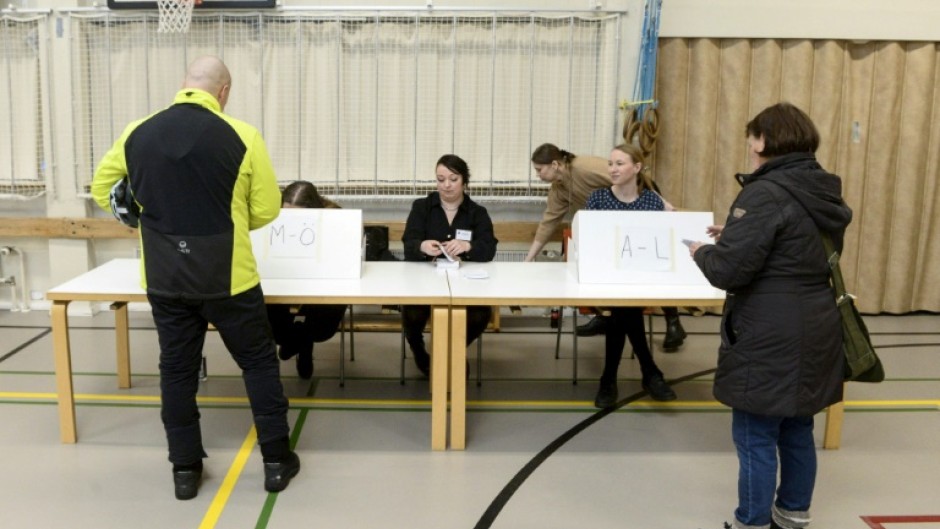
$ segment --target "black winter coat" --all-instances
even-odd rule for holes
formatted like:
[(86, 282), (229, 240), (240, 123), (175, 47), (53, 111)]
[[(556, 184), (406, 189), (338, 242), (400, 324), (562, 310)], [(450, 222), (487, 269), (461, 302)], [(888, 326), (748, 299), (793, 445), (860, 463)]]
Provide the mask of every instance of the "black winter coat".
[(750, 175), (738, 175), (743, 188), (733, 204), (718, 243), (701, 247), (695, 254), (695, 261), (711, 284), (728, 292), (722, 320), (718, 365), (713, 389), (716, 399), (730, 407), (757, 414), (786, 417), (811, 415), (842, 399), (843, 363), (841, 321), (836, 307), (820, 230), (828, 232), (841, 252), (845, 230), (853, 214), (841, 197), (841, 179), (823, 170), (811, 153), (794, 153), (770, 159)]

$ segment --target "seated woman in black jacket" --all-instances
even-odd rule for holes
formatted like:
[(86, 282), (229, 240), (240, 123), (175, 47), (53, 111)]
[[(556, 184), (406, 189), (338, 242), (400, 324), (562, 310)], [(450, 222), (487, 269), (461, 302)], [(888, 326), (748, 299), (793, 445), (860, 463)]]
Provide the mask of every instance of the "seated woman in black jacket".
[[(298, 375), (305, 379), (311, 378), (313, 373), (313, 355), (314, 343), (326, 341), (333, 337), (339, 328), (346, 310), (346, 305), (301, 305), (295, 314), (290, 305), (275, 304), (267, 306), (268, 316), (278, 348), (278, 355), (283, 361), (295, 357)], [(321, 196), (313, 184), (306, 181), (295, 181), (287, 186), (282, 193), (282, 208), (340, 208), (337, 204)]]
[[(487, 262), (494, 258), (498, 241), (494, 236), (492, 222), (485, 208), (472, 201), (465, 192), (470, 176), (470, 171), (465, 161), (453, 154), (441, 156), (436, 165), (437, 191), (413, 203), (402, 238), (406, 261), (429, 261), (442, 258), (443, 252), (466, 261)], [(430, 306), (403, 306), (402, 311), (403, 327), (417, 366), (424, 376), (429, 376), (430, 357), (426, 349), (423, 337), (423, 330), (430, 316)], [(491, 307), (469, 307), (467, 313), (467, 341), (468, 345), (483, 333), (491, 317)]]

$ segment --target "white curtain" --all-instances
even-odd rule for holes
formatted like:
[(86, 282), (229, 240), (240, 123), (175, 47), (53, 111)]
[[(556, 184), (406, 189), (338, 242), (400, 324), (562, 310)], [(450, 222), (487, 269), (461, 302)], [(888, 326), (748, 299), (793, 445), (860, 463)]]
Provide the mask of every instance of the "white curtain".
[(79, 187), (87, 189), (93, 167), (126, 123), (167, 106), (179, 85), (186, 63), (201, 54), (222, 56), (234, 77), (227, 113), (262, 129), (281, 182), (302, 179), (314, 182), (327, 193), (377, 196), (421, 193), (433, 181), (435, 160), (445, 153), (456, 153), (469, 162), (472, 186), (486, 194), (530, 195), (544, 192), (544, 185), (532, 176), (528, 158), (535, 146), (549, 141), (575, 153), (606, 153), (618, 138), (617, 98), (619, 73), (619, 15), (589, 18), (499, 14), (455, 15), (420, 13), (317, 13), (284, 11), (272, 14), (196, 14), (187, 35), (158, 35), (156, 16), (145, 14), (72, 15), (72, 72), (77, 128), (76, 155), (80, 162)]

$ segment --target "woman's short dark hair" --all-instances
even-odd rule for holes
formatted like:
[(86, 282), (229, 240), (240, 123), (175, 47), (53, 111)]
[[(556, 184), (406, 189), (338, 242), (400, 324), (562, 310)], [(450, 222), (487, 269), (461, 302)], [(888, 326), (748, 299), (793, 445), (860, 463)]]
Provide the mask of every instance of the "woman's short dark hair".
[(746, 126), (746, 134), (757, 138), (763, 137), (764, 143), (764, 150), (758, 154), (766, 159), (795, 152), (802, 152), (815, 153), (818, 148), (820, 140), (818, 130), (808, 115), (796, 106), (786, 102), (782, 102), (766, 108), (754, 117)]
[(569, 152), (559, 148), (553, 144), (549, 143), (545, 143), (536, 148), (531, 157), (531, 162), (542, 165), (547, 165), (558, 160), (569, 165), (576, 156)]
[(306, 208), (322, 208), (335, 207), (335, 204), (324, 198), (320, 195), (315, 185), (307, 181), (295, 181), (288, 185), (282, 192), (282, 204), (288, 204), (294, 206)]
[(464, 186), (468, 185), (470, 177), (470, 171), (466, 162), (458, 156), (453, 154), (445, 154), (438, 160), (435, 166), (442, 165), (454, 173), (461, 175)]

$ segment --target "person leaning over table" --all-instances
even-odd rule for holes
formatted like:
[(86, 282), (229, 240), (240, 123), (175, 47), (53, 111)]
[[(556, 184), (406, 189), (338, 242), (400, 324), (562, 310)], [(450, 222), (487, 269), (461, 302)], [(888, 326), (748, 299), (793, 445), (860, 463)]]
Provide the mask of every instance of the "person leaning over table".
[[(284, 361), (296, 356), (296, 368), (300, 378), (311, 379), (314, 370), (313, 359), (314, 344), (327, 341), (335, 335), (341, 325), (346, 309), (346, 305), (332, 305), (310, 304), (301, 305), (294, 311), (290, 305), (278, 304), (268, 304), (267, 311), (275, 340), (278, 345), (278, 357)], [(282, 208), (322, 208), (337, 209), (339, 205), (320, 195), (315, 185), (307, 181), (294, 181), (282, 191)]]
[(280, 212), (280, 193), (265, 144), (256, 128), (223, 114), (231, 86), (231, 75), (222, 60), (205, 55), (192, 61), (171, 106), (129, 124), (100, 162), (92, 179), (91, 194), (102, 209), (110, 210), (110, 188), (126, 177), (140, 210), (141, 282), (151, 305), (160, 345), (161, 417), (167, 437), (176, 498), (184, 501), (196, 496), (202, 478), (204, 450), (196, 397), (203, 347), (208, 324), (213, 324), (242, 371), (263, 460), (265, 491), (282, 491), (300, 470), (300, 460), (289, 446), (288, 405), (279, 376), (279, 368), (248, 231), (269, 224)]
[[(494, 235), (492, 222), (485, 207), (474, 202), (465, 192), (470, 179), (470, 171), (465, 161), (454, 154), (445, 154), (437, 161), (436, 168), (437, 191), (414, 201), (402, 237), (405, 261), (431, 261), (444, 258), (443, 251), (461, 260), (479, 262), (490, 262), (495, 256), (498, 242)], [(405, 305), (402, 309), (403, 327), (417, 367), (425, 377), (429, 376), (430, 358), (424, 343), (423, 331), (430, 317), (430, 306)], [(468, 345), (480, 336), (485, 329), (491, 317), (491, 307), (469, 307), (467, 311), (467, 325), (466, 340)]]
[(763, 110), (746, 125), (747, 149), (753, 173), (736, 176), (742, 187), (723, 226), (710, 226), (707, 231), (715, 240), (715, 244), (694, 243), (689, 246), (692, 257), (712, 285), (728, 291), (721, 324), (721, 342), (713, 389), (715, 399), (732, 408), (732, 436), (739, 457), (738, 503), (730, 529), (778, 528), (791, 529), (807, 527), (817, 468), (813, 429), (815, 413), (843, 399), (843, 362), (841, 321), (830, 283), (830, 272), (820, 232), (828, 233), (838, 251), (842, 250), (845, 231), (853, 215), (841, 196), (841, 178), (825, 171), (814, 157), (820, 141), (816, 126), (803, 111), (788, 103), (779, 103)]
[[(660, 401), (676, 400), (677, 396), (665, 380), (662, 372), (655, 362), (646, 340), (642, 307), (612, 307), (605, 330), (605, 363), (595, 401), (595, 407), (604, 408), (614, 405), (618, 399), (617, 374), (626, 340), (628, 337), (641, 368), (643, 389), (654, 399)], [(594, 191), (589, 197), (585, 209), (591, 210), (646, 211), (664, 211), (665, 204), (661, 197), (652, 190), (652, 182), (646, 170), (644, 158), (639, 148), (632, 144), (620, 144), (611, 151), (608, 169), (612, 183), (610, 187)]]
[[(525, 259), (526, 263), (534, 261), (566, 215), (575, 213), (584, 207), (590, 194), (599, 189), (607, 189), (612, 185), (608, 170), (608, 160), (594, 156), (577, 156), (548, 142), (536, 148), (531, 157), (534, 171), (540, 180), (551, 184), (544, 213)], [(676, 307), (662, 307), (666, 323), (666, 333), (663, 340), (663, 349), (668, 352), (676, 351), (683, 344), (686, 337)], [(578, 327), (576, 331), (579, 336), (594, 336), (605, 332), (606, 317), (599, 315), (587, 323)], [(663, 199), (666, 211), (675, 211), (674, 207)], [(655, 183), (651, 182), (650, 190), (658, 195)]]

